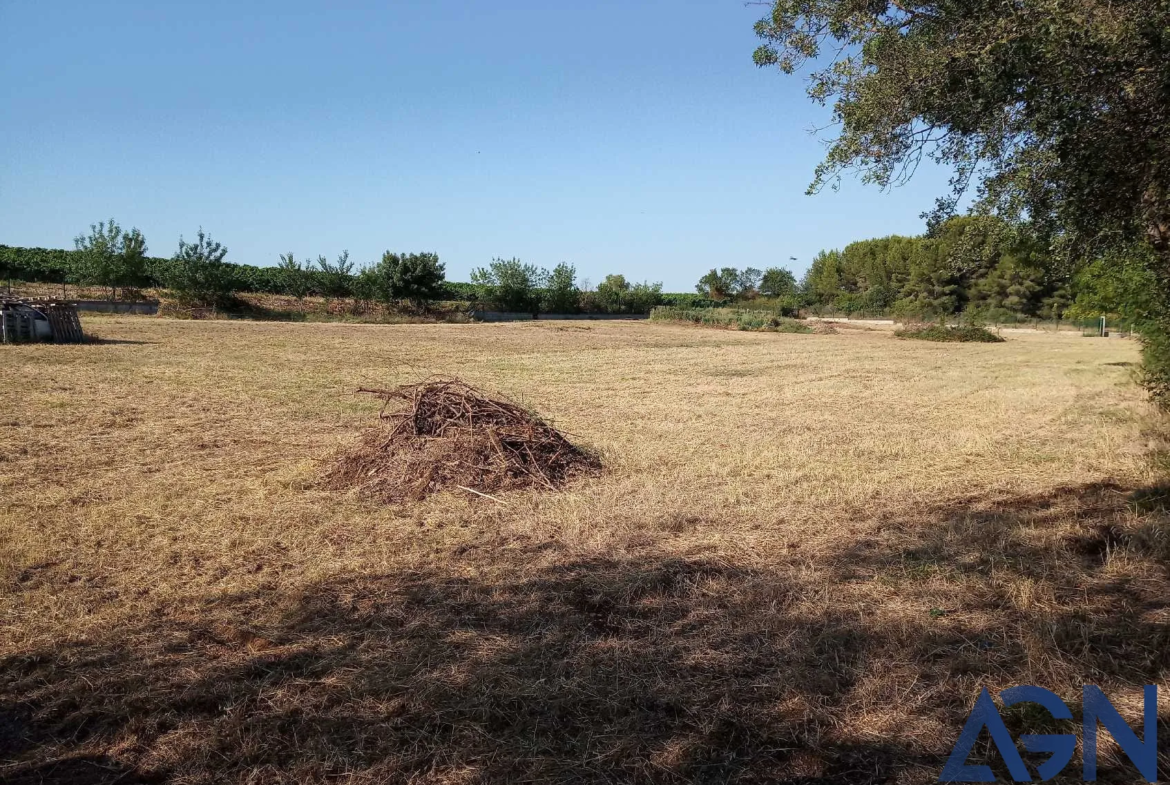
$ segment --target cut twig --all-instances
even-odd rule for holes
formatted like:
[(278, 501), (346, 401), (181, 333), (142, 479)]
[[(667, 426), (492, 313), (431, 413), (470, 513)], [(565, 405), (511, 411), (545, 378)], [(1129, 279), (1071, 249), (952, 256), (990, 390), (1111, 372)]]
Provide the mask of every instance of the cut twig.
[(469, 492), (496, 502), (507, 507), (507, 502), (492, 495), (484, 493), (468, 487), (460, 485), (455, 485), (456, 488)]

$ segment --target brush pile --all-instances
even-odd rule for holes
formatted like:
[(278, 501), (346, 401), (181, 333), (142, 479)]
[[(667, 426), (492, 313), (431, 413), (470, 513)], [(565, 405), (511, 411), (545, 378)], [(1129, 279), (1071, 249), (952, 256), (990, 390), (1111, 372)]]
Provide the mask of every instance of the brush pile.
[(485, 495), (500, 491), (534, 487), (557, 489), (574, 476), (599, 472), (599, 458), (569, 442), (564, 435), (536, 415), (515, 403), (490, 397), (459, 379), (433, 379), (391, 389), (361, 389), (357, 392), (376, 396), (384, 402), (380, 416), (383, 426), (367, 435), (355, 449), (343, 455), (327, 474), (326, 484), (333, 489), (354, 488), (387, 502), (417, 500), (444, 489), (460, 489)]

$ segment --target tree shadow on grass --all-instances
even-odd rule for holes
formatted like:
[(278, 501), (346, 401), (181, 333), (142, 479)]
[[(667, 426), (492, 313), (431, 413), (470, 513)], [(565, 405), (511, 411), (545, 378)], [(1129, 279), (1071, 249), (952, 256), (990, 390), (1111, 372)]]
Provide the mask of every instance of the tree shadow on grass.
[[(980, 687), (1038, 683), (1066, 696), (1082, 682), (1131, 691), (1163, 679), (1170, 664), (1170, 640), (1165, 623), (1165, 566), (1157, 537), (1142, 526), (1163, 526), (1161, 519), (1120, 525), (1125, 503), (1119, 487), (1082, 485), (1039, 497), (970, 501), (883, 522), (875, 537), (818, 558), (819, 570), (780, 560), (774, 569), (750, 569), (701, 555), (575, 560), (535, 569), (520, 559), (464, 574), (455, 558), (449, 569), (363, 576), (320, 583), (264, 615), (256, 611), (273, 599), (248, 593), (215, 600), (199, 623), (165, 617), (91, 641), (8, 657), (0, 663), (0, 754), (13, 762), (0, 772), (12, 782), (249, 781), (485, 782), (901, 783), (934, 781)], [(1122, 554), (1143, 568), (1164, 570), (1160, 607), (1148, 574), (1137, 587), (1116, 566)], [(1102, 759), (1101, 781), (1131, 782), (1136, 775), (1126, 760)], [(1119, 527), (1101, 552), (1083, 542), (1106, 524)], [(1014, 734), (1027, 731), (1027, 715), (1004, 714)], [(1040, 602), (1019, 596), (1039, 584), (1050, 587)], [(1034, 538), (1062, 525), (1059, 543)], [(977, 750), (1004, 775), (996, 755)], [(1069, 781), (1079, 781), (1079, 767), (1069, 766)]]

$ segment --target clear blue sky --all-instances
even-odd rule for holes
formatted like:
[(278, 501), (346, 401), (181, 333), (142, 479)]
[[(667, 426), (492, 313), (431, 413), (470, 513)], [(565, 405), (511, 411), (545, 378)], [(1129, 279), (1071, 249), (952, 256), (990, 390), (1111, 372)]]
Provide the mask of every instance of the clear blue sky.
[(200, 225), (230, 248), (229, 261), (268, 265), (285, 251), (373, 260), (384, 250), (436, 250), (455, 281), (499, 255), (549, 267), (566, 260), (595, 283), (610, 271), (687, 292), (710, 266), (786, 266), (800, 274), (816, 251), (871, 236), (922, 231), (919, 215), (945, 187), (945, 173), (924, 168), (910, 185), (887, 193), (849, 181), (838, 193), (803, 195), (823, 148), (808, 131), (828, 116), (805, 97), (803, 79), (754, 68), (752, 24), (764, 9), (734, 0), (627, 0), (585, 3), (556, 0), (392, 0), (381, 2), (72, 2), (0, 0), (0, 244), (66, 247), (91, 223), (110, 216), (145, 233), (152, 255), (173, 255), (180, 233), (191, 236)]

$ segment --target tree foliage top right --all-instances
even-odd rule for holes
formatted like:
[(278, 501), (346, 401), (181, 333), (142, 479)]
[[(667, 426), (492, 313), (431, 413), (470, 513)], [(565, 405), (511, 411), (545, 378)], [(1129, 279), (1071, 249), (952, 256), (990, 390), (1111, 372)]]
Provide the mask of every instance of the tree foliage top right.
[(976, 208), (1030, 219), (1038, 230), (1082, 259), (1110, 248), (1145, 240), (1156, 254), (1162, 277), (1170, 276), (1170, 3), (1160, 0), (776, 0), (755, 28), (763, 43), (755, 52), (755, 63), (792, 73), (808, 63), (812, 68), (808, 91), (813, 100), (832, 107), (839, 134), (833, 139), (809, 189), (815, 191), (847, 172), (860, 173), (864, 181), (887, 186), (906, 180), (925, 156), (953, 168), (952, 191), (940, 197), (937, 216), (949, 215), (969, 187), (976, 189)]

